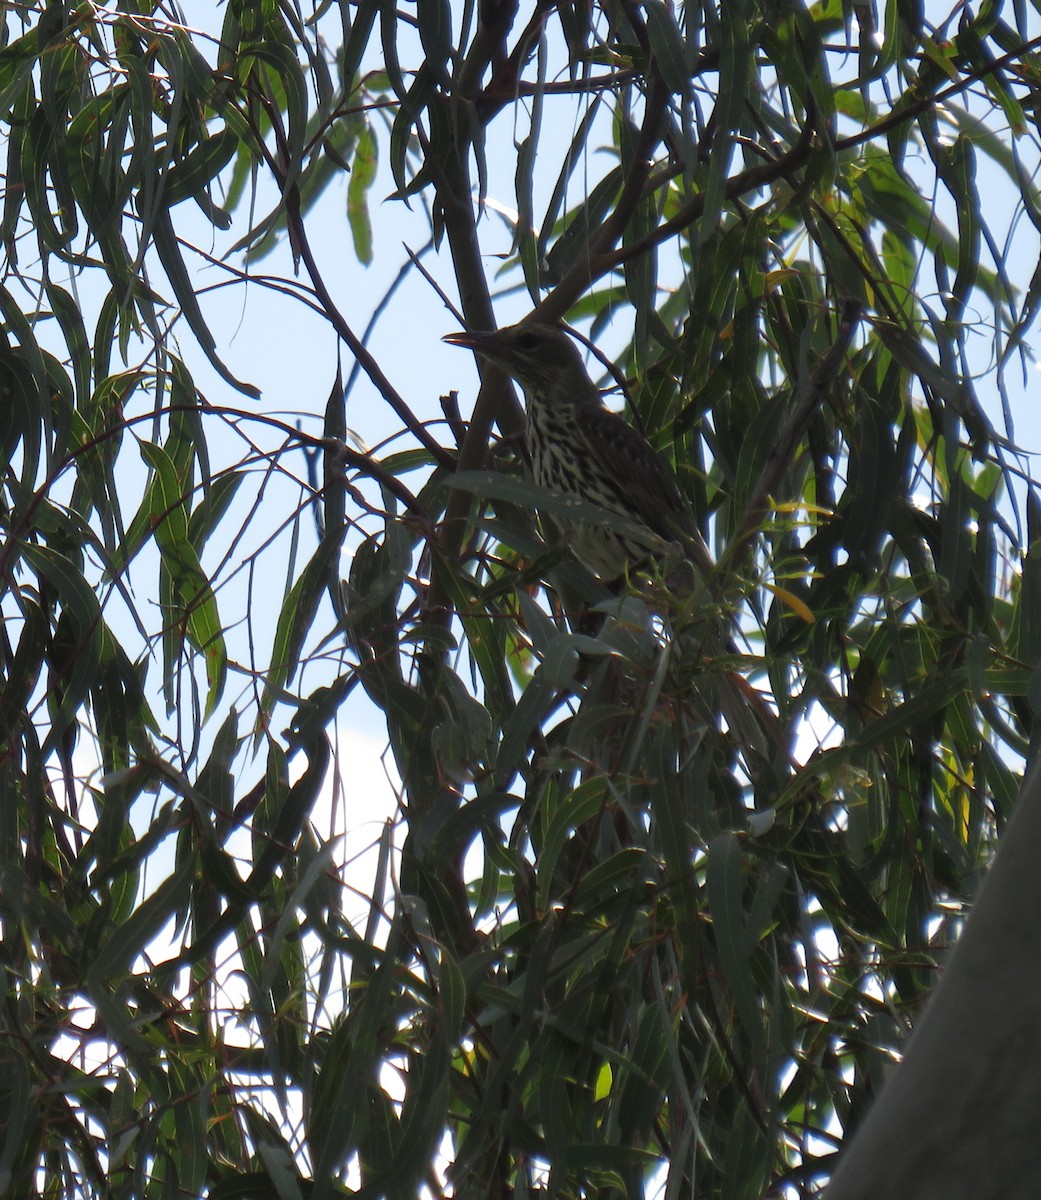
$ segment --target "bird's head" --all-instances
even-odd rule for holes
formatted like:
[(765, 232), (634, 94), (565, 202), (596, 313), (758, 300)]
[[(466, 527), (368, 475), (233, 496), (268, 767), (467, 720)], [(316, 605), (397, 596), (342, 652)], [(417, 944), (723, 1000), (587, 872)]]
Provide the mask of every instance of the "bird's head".
[(599, 403), (599, 393), (586, 371), (576, 343), (561, 327), (531, 322), (522, 322), (493, 332), (462, 332), (447, 335), (443, 340), (450, 344), (470, 349), (519, 382), (528, 398), (553, 404)]

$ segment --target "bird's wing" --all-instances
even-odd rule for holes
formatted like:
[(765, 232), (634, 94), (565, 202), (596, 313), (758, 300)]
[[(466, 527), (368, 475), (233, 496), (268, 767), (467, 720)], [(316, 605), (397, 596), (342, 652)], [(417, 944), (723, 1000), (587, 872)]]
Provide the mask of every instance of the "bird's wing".
[[(579, 419), (588, 424), (584, 441), (594, 455), (605, 478), (614, 483), (622, 510), (632, 505), (647, 526), (666, 541), (680, 540), (704, 544), (689, 506), (681, 494), (670, 466), (635, 428), (618, 415), (603, 408), (581, 411)], [(710, 563), (711, 559), (705, 546), (704, 552)]]

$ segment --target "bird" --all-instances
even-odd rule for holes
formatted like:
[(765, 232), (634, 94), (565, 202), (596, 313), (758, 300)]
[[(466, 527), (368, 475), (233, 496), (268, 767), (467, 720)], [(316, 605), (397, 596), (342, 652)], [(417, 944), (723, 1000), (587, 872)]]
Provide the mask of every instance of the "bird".
[[(528, 320), (490, 332), (471, 331), (448, 334), (444, 342), (469, 349), (521, 384), (526, 407), (526, 446), (535, 484), (570, 499), (582, 501), (625, 519), (625, 525), (606, 526), (581, 520), (570, 522), (571, 548), (580, 561), (609, 587), (625, 582), (633, 570), (680, 556), (694, 571), (664, 573), (667, 579), (684, 578), (690, 593), (707, 592), (712, 599), (710, 619), (698, 640), (703, 655), (724, 660), (736, 655), (734, 609), (722, 592), (711, 555), (669, 464), (634, 426), (604, 406), (599, 390), (588, 374), (577, 345), (561, 326)], [(762, 758), (766, 756), (763, 728), (773, 729), (777, 720), (738, 672), (724, 668), (718, 679), (718, 708), (742, 746)]]
[(691, 560), (703, 583), (713, 570), (712, 558), (668, 463), (633, 425), (604, 406), (600, 392), (586, 370), (576, 342), (560, 326), (524, 321), (492, 332), (462, 332), (446, 335), (446, 343), (470, 349), (518, 382), (524, 394), (526, 413), (526, 447), (535, 484), (568, 499), (583, 501), (624, 519), (625, 524), (567, 523), (571, 547), (577, 558), (607, 585), (623, 581), (630, 571), (650, 562), (680, 556)]

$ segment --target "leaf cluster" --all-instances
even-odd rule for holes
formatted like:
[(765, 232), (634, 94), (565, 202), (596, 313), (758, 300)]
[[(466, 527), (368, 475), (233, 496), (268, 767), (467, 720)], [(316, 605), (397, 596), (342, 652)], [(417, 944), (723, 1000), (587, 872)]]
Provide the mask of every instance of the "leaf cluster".
[[(918, 5), (767, 0), (449, 5), (448, 0), (300, 5), (228, 0), (219, 30), (194, 30), (162, 3), (14, 5), (2, 19), (0, 114), (5, 136), (0, 283), (0, 955), (7, 983), (0, 1041), (0, 1191), (14, 1195), (403, 1196), (807, 1196), (820, 1186), (926, 996), (1012, 805), (1035, 734), (1041, 637), (1035, 487), (1011, 426), (1011, 397), (1041, 300), (1040, 273), (1023, 272), (1023, 231), (1039, 230), (1036, 13), (995, 1), (934, 26)], [(417, 340), (406, 284), (453, 277), (464, 324), (492, 328), (494, 303), (627, 336), (616, 357), (629, 416), (668, 459), (718, 563), (711, 586), (693, 594), (653, 568), (610, 590), (575, 563), (553, 522), (570, 510), (529, 483), (515, 440), (523, 412), (501, 377), (485, 376), (468, 422), (450, 396), (438, 418), (401, 394), (369, 335), (385, 313)], [(221, 299), (254, 288), (306, 314), (331, 338), (326, 409), (293, 422), (264, 411), (234, 369)], [(362, 693), (382, 714), (400, 797), (368, 880), (339, 857), (359, 774), (334, 735), (343, 705)], [(426, 237), (377, 299), (339, 301), (324, 220), (333, 206), (361, 268), (390, 256), (370, 194), (385, 177)], [(365, 449), (349, 434), (347, 401), (387, 412), (387, 441)], [(993, 216), (988, 196), (1002, 188), (1013, 215)]]

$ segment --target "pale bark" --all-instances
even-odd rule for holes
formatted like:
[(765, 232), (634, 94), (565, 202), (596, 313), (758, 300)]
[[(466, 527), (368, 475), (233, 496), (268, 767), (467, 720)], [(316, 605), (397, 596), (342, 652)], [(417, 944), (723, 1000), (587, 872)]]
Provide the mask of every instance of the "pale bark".
[(1037, 766), (1026, 777), (1018, 803), (964, 931), (893, 1076), (848, 1147), (826, 1194), (826, 1200), (1032, 1200), (1041, 1197), (1041, 772)]

